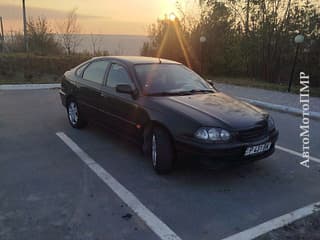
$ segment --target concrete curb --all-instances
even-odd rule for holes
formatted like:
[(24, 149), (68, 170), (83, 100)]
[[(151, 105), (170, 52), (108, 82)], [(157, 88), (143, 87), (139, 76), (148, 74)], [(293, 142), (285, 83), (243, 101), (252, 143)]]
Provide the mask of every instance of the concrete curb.
[[(281, 105), (265, 102), (257, 100), (240, 97), (237, 98), (239, 99), (248, 102), (252, 104), (260, 107), (278, 111), (292, 114), (297, 115), (302, 115), (303, 113), (301, 109), (296, 108), (283, 105)], [(320, 112), (316, 112), (310, 111), (310, 113), (309, 117), (316, 120), (320, 120)]]
[(8, 84), (0, 85), (0, 90), (33, 90), (50, 89), (54, 89), (62, 87), (60, 83), (57, 84)]

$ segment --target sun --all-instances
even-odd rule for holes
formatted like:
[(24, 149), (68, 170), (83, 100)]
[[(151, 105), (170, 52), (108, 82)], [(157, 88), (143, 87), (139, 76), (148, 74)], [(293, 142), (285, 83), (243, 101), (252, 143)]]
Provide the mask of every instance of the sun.
[(176, 9), (176, 0), (161, 0), (161, 16), (166, 16), (172, 21), (176, 19), (176, 14), (175, 16), (174, 12)]
[(176, 16), (173, 12), (169, 14), (169, 18), (171, 21), (175, 21), (176, 20)]

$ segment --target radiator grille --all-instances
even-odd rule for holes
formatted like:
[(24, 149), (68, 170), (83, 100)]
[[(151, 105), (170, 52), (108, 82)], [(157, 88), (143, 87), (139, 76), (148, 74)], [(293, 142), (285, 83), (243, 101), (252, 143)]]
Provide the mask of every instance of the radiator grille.
[(239, 131), (239, 137), (241, 141), (248, 142), (258, 140), (263, 138), (267, 136), (268, 132), (268, 128), (267, 124), (266, 124), (261, 125), (261, 126), (246, 130)]

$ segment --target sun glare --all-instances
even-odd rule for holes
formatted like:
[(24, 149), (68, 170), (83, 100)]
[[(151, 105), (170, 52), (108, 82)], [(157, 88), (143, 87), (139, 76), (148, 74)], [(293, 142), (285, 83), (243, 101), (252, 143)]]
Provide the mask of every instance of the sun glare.
[(169, 18), (171, 21), (175, 21), (176, 17), (177, 16), (173, 13), (170, 13)]
[(176, 0), (162, 0), (161, 3), (161, 11), (159, 17), (162, 18), (165, 16), (165, 18), (167, 18), (171, 20), (175, 20), (176, 16), (175, 16), (174, 12), (176, 9)]

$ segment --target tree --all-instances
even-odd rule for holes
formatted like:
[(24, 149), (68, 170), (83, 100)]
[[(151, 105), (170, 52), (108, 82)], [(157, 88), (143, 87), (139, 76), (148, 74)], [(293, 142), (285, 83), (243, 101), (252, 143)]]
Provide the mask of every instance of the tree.
[(37, 19), (30, 18), (27, 23), (27, 28), (29, 47), (29, 51), (35, 53), (43, 55), (54, 54), (60, 54), (62, 51), (62, 46), (57, 42), (47, 21), (46, 18), (42, 17), (35, 18)]
[(80, 33), (80, 26), (78, 22), (78, 18), (76, 13), (77, 9), (72, 9), (68, 14), (65, 20), (59, 27), (62, 45), (63, 45), (65, 49), (67, 54), (70, 55), (75, 52), (77, 47), (81, 44), (81, 39), (76, 35)]
[(25, 51), (24, 44), (24, 37), (22, 33), (20, 32), (16, 32), (12, 30), (10, 30), (10, 34), (5, 41), (5, 45), (8, 51), (11, 52), (21, 52)]
[(171, 20), (167, 16), (162, 20), (158, 20), (157, 23), (153, 24), (149, 27), (149, 32), (150, 42), (144, 43), (141, 54), (146, 56), (150, 56), (175, 60), (181, 62), (190, 67), (192, 67), (195, 59), (189, 48), (185, 33), (179, 19)]
[[(200, 19), (196, 19), (177, 4), (177, 12), (181, 15), (176, 24), (177, 31), (171, 26), (175, 26), (167, 20), (159, 20), (151, 26), (149, 31), (150, 41), (143, 46), (142, 53), (148, 55), (165, 57), (184, 62), (185, 57), (183, 53), (187, 52), (194, 66), (197, 59), (199, 59), (200, 45), (199, 39), (201, 35), (206, 36), (207, 41), (205, 50), (208, 74), (213, 75), (227, 75), (244, 76), (265, 81), (280, 83), (286, 83), (289, 77), (296, 46), (293, 40), (298, 33), (305, 35), (305, 41), (302, 45), (298, 60), (297, 69), (307, 71), (314, 77), (313, 85), (320, 85), (320, 82), (315, 80), (320, 78), (320, 11), (315, 5), (315, 1), (309, 0), (302, 1), (296, 0), (198, 0), (201, 7)], [(176, 36), (181, 36), (183, 45)], [(185, 51), (181, 51), (181, 46), (184, 46)]]
[(98, 55), (96, 54), (101, 52), (100, 49), (99, 45), (100, 45), (102, 40), (101, 37), (98, 36), (91, 33), (90, 36), (90, 40), (92, 48), (92, 54), (94, 55)]

